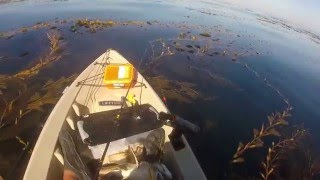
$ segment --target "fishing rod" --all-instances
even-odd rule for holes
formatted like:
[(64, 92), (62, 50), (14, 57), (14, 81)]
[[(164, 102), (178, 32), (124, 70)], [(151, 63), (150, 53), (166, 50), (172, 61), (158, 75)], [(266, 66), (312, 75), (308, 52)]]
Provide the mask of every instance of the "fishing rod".
[[(196, 133), (200, 131), (200, 128), (196, 125), (195, 125), (188, 121), (178, 116), (173, 115), (168, 113), (161, 112), (160, 111), (158, 120), (162, 123), (169, 126), (173, 127), (173, 130), (169, 137), (175, 150), (181, 149), (185, 147), (183, 141), (181, 137), (184, 132), (191, 133)], [(130, 98), (128, 98), (129, 93), (131, 89), (131, 88), (135, 87), (133, 83), (139, 83), (138, 80), (137, 82), (139, 73), (137, 71), (137, 74), (136, 78), (131, 81), (129, 86), (124, 97), (123, 98), (120, 102), (121, 106), (118, 112), (113, 119), (113, 123), (112, 132), (110, 140), (107, 142), (102, 155), (99, 162), (98, 167), (95, 173), (94, 178), (94, 179), (98, 179), (99, 178), (99, 174), (102, 167), (109, 148), (111, 142), (116, 136), (117, 135), (120, 124), (121, 118), (123, 111), (123, 109), (127, 101), (131, 103), (133, 107), (138, 105), (135, 104), (137, 103), (132, 103)], [(140, 105), (141, 103), (141, 96), (143, 87), (147, 88), (146, 87), (146, 86), (143, 82), (140, 82), (141, 86), (140, 99)], [(142, 56), (139, 66), (141, 66), (143, 58)]]
[[(129, 93), (129, 92), (133, 85), (133, 83), (137, 83), (137, 80), (132, 80), (126, 92), (126, 94), (123, 101), (121, 102), (121, 106), (118, 113), (117, 114), (113, 121), (114, 125), (113, 127), (113, 131), (111, 137), (112, 137), (110, 141), (108, 141), (105, 148), (101, 158), (100, 159), (99, 165), (95, 175), (94, 178), (97, 179), (98, 179), (99, 175), (99, 172), (103, 164), (103, 162), (106, 156), (107, 151), (110, 145), (111, 141), (115, 136), (118, 130), (119, 124), (120, 126), (119, 122), (123, 108), (127, 100), (128, 99), (126, 99)], [(139, 69), (142, 63), (143, 57), (144, 57), (146, 53), (148, 48), (147, 47), (143, 55), (140, 60), (139, 67)], [(141, 92), (142, 90), (142, 86), (146, 87), (144, 83), (142, 81), (141, 84)], [(141, 97), (141, 94), (140, 95)]]

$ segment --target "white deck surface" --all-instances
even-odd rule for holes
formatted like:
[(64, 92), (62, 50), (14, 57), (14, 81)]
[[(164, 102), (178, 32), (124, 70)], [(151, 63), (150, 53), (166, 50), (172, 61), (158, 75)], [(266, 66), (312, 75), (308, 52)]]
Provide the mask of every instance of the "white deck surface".
[[(109, 89), (103, 85), (102, 79), (106, 60), (110, 63), (128, 63), (128, 61), (117, 52), (113, 50), (109, 50), (98, 58), (82, 72), (74, 82), (70, 86), (65, 94), (60, 99), (48, 118), (46, 123), (35, 146), (26, 171), (24, 177), (27, 180), (47, 179), (49, 167), (55, 148), (60, 130), (68, 114), (73, 103), (75, 102), (88, 108), (89, 113), (104, 111), (112, 109), (118, 109), (120, 106), (99, 106), (98, 102), (100, 101), (111, 100), (120, 101), (121, 97), (126, 95), (127, 89)], [(206, 179), (203, 172), (198, 163), (189, 146), (186, 141), (186, 148), (179, 151), (174, 151), (170, 143), (167, 135), (171, 132), (172, 128), (167, 126), (163, 127), (166, 132), (166, 142), (165, 153), (169, 153), (176, 161), (172, 166), (178, 166), (183, 177), (183, 179)], [(168, 112), (167, 108), (146, 80), (139, 74), (138, 75), (137, 81), (144, 83), (146, 87), (141, 87), (138, 82), (135, 87), (130, 89), (129, 93), (135, 95), (140, 104), (150, 103), (159, 113), (160, 111)], [(87, 96), (88, 92), (91, 96)], [(80, 85), (77, 83), (81, 81)]]

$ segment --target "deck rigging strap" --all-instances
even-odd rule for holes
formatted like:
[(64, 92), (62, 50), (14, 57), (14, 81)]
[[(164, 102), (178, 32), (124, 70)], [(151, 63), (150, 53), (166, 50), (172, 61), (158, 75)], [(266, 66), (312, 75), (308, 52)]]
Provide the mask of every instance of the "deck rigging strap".
[[(112, 57), (109, 56), (110, 52), (111, 51), (108, 51), (104, 54), (106, 54), (103, 58), (103, 60), (99, 65), (98, 69), (92, 77), (97, 77), (92, 80), (94, 84), (90, 85), (85, 101), (84, 105), (87, 106), (90, 100), (94, 101), (92, 100), (93, 97), (100, 87), (97, 85), (101, 84), (102, 80), (99, 75), (103, 75), (103, 68), (108, 64), (108, 60)], [(89, 79), (88, 77), (87, 79)]]

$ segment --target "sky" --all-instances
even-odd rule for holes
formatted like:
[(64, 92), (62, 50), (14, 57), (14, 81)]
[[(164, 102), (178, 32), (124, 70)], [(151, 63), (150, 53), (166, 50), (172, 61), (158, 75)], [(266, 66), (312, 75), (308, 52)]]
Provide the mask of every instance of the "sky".
[(246, 8), (277, 17), (288, 20), (290, 22), (295, 24), (306, 28), (318, 33), (320, 33), (320, 0), (223, 0), (236, 5), (240, 7)]

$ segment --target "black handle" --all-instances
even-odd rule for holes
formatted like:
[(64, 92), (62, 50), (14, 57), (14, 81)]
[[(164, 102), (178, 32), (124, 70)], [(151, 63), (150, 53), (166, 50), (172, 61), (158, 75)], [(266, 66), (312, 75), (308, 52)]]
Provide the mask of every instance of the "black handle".
[(162, 112), (160, 112), (159, 115), (159, 119), (164, 122), (165, 122), (165, 124), (170, 126), (174, 128), (180, 129), (183, 133), (190, 133), (195, 134), (199, 132), (200, 131), (200, 127), (178, 116), (172, 115), (173, 114), (169, 114)]

